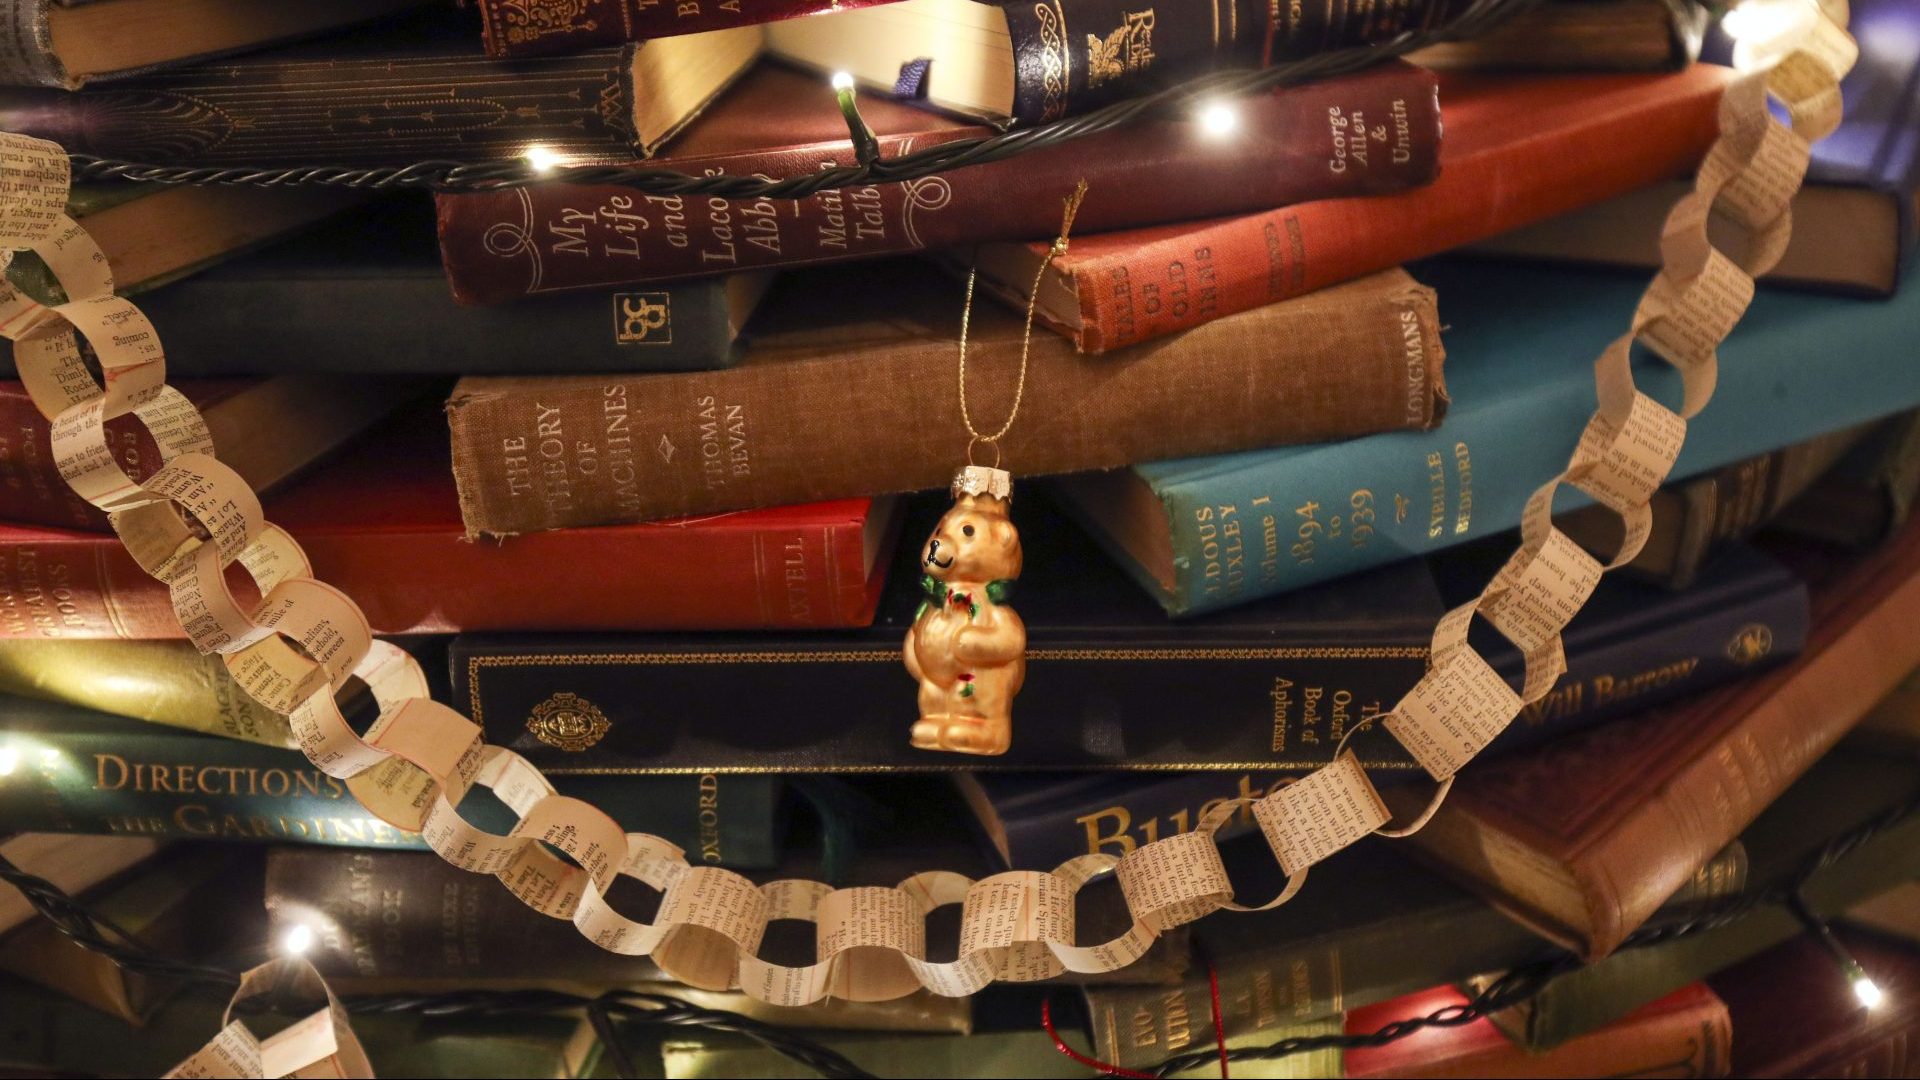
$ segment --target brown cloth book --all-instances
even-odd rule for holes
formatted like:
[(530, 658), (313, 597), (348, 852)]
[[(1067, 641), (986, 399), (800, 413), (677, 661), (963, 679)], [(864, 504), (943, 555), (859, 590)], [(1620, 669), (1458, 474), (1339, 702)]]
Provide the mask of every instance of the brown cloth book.
[[(956, 376), (962, 288), (920, 263), (881, 263), (788, 278), (767, 299), (743, 363), (729, 370), (659, 375), (616, 383), (593, 377), (466, 377), (447, 404), (462, 515), (470, 533), (502, 535), (947, 486), (967, 450)], [(1026, 476), (1298, 442), (1324, 441), (1384, 430), (1431, 428), (1445, 411), (1439, 324), (1433, 293), (1397, 269), (1301, 300), (1223, 319), (1174, 339), (1109, 357), (1086, 357), (1054, 336), (1034, 331), (1018, 417), (1001, 446), (1005, 467)], [(967, 354), (968, 402), (976, 423), (997, 426), (1013, 405), (1023, 349), (1021, 317), (989, 303), (975, 304)], [(1414, 327), (1424, 346), (1415, 353), (1406, 348), (1402, 325)]]
[[(1841, 568), (1826, 553), (1783, 552), (1813, 587), (1813, 618), (1807, 646), (1798, 659), (1764, 676), (1526, 753), (1468, 768), (1432, 822), (1412, 839), (1418, 851), (1529, 927), (1591, 958), (1603, 958), (1920, 663), (1920, 528), (1908, 527), (1886, 547)], [(1394, 804), (1425, 799), (1425, 790), (1394, 791), (1387, 796)]]

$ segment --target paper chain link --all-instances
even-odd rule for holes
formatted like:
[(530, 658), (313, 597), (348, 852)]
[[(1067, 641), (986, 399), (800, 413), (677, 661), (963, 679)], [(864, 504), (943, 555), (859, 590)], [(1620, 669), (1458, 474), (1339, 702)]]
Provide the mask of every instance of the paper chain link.
[[(52, 427), (52, 455), (74, 491), (105, 511), (139, 565), (168, 584), (178, 619), (198, 649), (219, 655), (244, 691), (289, 718), (303, 752), (386, 823), (420, 834), (445, 861), (468, 871), (493, 874), (535, 911), (572, 921), (596, 945), (621, 954), (650, 956), (664, 972), (697, 988), (732, 989), (781, 1005), (892, 999), (923, 989), (966, 996), (991, 983), (1116, 970), (1138, 959), (1162, 932), (1236, 904), (1213, 834), (1240, 804), (1220, 805), (1194, 831), (1141, 846), (1123, 857), (1083, 855), (1050, 872), (1014, 871), (979, 880), (933, 870), (896, 886), (837, 889), (802, 879), (757, 885), (728, 870), (688, 863), (680, 849), (653, 835), (626, 832), (593, 805), (563, 796), (523, 757), (485, 742), (479, 726), (429, 697), (422, 670), (403, 650), (375, 639), (354, 601), (316, 578), (298, 542), (264, 518), (258, 496), (216, 456), (204, 421), (185, 397), (166, 385), (159, 335), (132, 302), (115, 295), (106, 257), (65, 210), (70, 162), (56, 144), (0, 133), (0, 247), (39, 254), (72, 299), (49, 308), (0, 283), (0, 334), (13, 339), (19, 376)], [(1741, 46), (1746, 75), (1729, 84), (1720, 107), (1720, 135), (1662, 231), (1663, 265), (1635, 311), (1629, 331), (1605, 349), (1595, 366), (1598, 406), (1567, 466), (1529, 499), (1519, 548), (1478, 598), (1447, 613), (1436, 626), (1428, 672), (1381, 721), (1439, 784), (1418, 817), (1397, 827), (1364, 769), (1343, 744), (1332, 763), (1253, 802), (1252, 811), (1288, 880), (1268, 909), (1293, 897), (1313, 864), (1367, 835), (1408, 836), (1432, 818), (1461, 767), (1565, 672), (1561, 632), (1607, 571), (1632, 560), (1650, 531), (1649, 498), (1671, 471), (1687, 426), (1715, 389), (1716, 348), (1753, 299), (1755, 278), (1779, 261), (1791, 231), (1790, 203), (1807, 167), (1810, 145), (1840, 121), (1839, 79), (1857, 59), (1842, 0), (1800, 0), (1794, 32), (1781, 43)], [(1605, 563), (1552, 526), (1552, 499), (1569, 485), (1620, 515), (1625, 538)], [(1083, 884), (1113, 871), (1133, 920), (1128, 931), (1102, 945), (1076, 945), (1074, 896)], [(130, 412), (155, 435), (164, 463), (151, 478), (135, 483), (113, 459), (102, 425)], [(1636, 341), (1681, 370), (1685, 397), (1677, 414), (1635, 388), (1629, 359)], [(789, 967), (758, 956), (767, 923), (781, 918), (816, 924), (816, 963)], [(1525, 654), (1523, 685), (1512, 688), (1466, 640), (1478, 616)], [(925, 916), (948, 904), (963, 905), (957, 960), (925, 960)], [(487, 788), (519, 816), (505, 836), (471, 826), (457, 808), (475, 786)], [(618, 913), (605, 896), (622, 874), (663, 893), (653, 923)], [(353, 676), (366, 683), (381, 709), (363, 739), (351, 730), (336, 700)], [(1730, 257), (1707, 240), (1710, 211), (1744, 233), (1745, 249)], [(229, 589), (224, 571), (237, 561), (264, 597), (248, 610)], [(1787, 107), (1790, 128), (1768, 116), (1769, 92)], [(83, 338), (105, 378), (96, 382), (82, 355)], [(345, 1040), (323, 1040), (348, 1068)]]

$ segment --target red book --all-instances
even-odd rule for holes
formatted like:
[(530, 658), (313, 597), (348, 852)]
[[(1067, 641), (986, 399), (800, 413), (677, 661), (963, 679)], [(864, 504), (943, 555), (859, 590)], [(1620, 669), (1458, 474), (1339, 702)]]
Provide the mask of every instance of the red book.
[(886, 0), (574, 0), (570, 4), (548, 0), (474, 0), (482, 16), (483, 38), (488, 56), (517, 58), (573, 52), (598, 47), (763, 23), (890, 2)]
[[(1432, 181), (1438, 156), (1439, 114), (1432, 74), (1397, 61), (1346, 77), (1271, 91), (1243, 102), (1239, 132), (1229, 139), (1208, 135), (1190, 118), (1145, 120), (1047, 149), (914, 181), (827, 191), (795, 202), (642, 195), (630, 188), (553, 183), (497, 192), (436, 195), (443, 260), (457, 300), (488, 305), (535, 293), (669, 280), (704, 274), (844, 261), (1000, 239), (1050, 238), (1059, 231), (1063, 198), (1084, 178), (1091, 189), (1075, 220), (1075, 234), (1246, 211), (1307, 200), (1395, 191)], [(820, 79), (764, 68), (707, 111), (657, 164), (684, 172), (792, 176), (855, 160), (843, 124)], [(987, 132), (902, 104), (874, 99), (861, 106), (887, 158)], [(1350, 152), (1351, 117), (1381, 128), (1381, 139), (1363, 160)]]
[[(266, 515), (301, 542), (318, 578), (342, 589), (363, 608), (377, 634), (400, 634), (492, 630), (646, 630), (849, 627), (871, 622), (885, 573), (884, 552), (897, 517), (889, 500), (854, 499), (641, 525), (555, 531), (500, 540), (468, 540), (454, 490), (445, 427), (435, 411), (388, 424), (340, 459), (266, 503)], [(0, 638), (183, 638), (164, 586), (141, 571), (115, 536), (52, 528), (0, 525)]]
[[(1457, 73), (1439, 77), (1446, 124), (1438, 179), (1428, 186), (1372, 198), (1330, 198), (1239, 217), (1101, 234), (1077, 227), (1070, 251), (1050, 264), (1040, 288), (1039, 316), (1089, 352), (1100, 352), (1164, 335), (1475, 241), (1691, 171), (1716, 137), (1719, 96), (1734, 73), (1712, 65), (1696, 65), (1674, 74), (1491, 75)], [(1023, 307), (1046, 245), (994, 242), (975, 253), (983, 279)], [(1658, 235), (1660, 220), (1646, 221), (1649, 236)]]
[[(268, 493), (390, 414), (431, 385), (423, 380), (300, 374), (256, 379), (184, 380), (171, 384), (199, 409), (222, 459), (257, 491)], [(29, 523), (111, 532), (106, 514), (75, 494), (62, 476), (50, 452), (51, 428), (18, 380), (0, 380), (0, 522)], [(124, 416), (106, 422), (107, 443), (115, 459), (133, 478), (144, 480), (160, 467), (159, 446), (136, 417)]]
[[(1694, 983), (1645, 1006), (1610, 1025), (1568, 1041), (1544, 1053), (1532, 1052), (1512, 1041), (1485, 1017), (1460, 1026), (1428, 1028), (1382, 1046), (1353, 1048), (1344, 1053), (1344, 1075), (1349, 1078), (1396, 1078), (1655, 1077), (1716, 1077), (1728, 1075), (1732, 1030), (1728, 1006), (1704, 983)], [(1452, 987), (1440, 987), (1348, 1012), (1344, 1029), (1348, 1035), (1370, 1033), (1391, 1022), (1467, 1004), (1467, 996)]]

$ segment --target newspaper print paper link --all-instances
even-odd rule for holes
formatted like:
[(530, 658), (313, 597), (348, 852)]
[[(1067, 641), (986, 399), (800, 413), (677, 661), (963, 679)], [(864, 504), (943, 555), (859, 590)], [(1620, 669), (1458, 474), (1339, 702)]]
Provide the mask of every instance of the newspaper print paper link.
[[(599, 810), (559, 795), (524, 758), (484, 743), (479, 729), (459, 713), (425, 699), (425, 681), (411, 657), (373, 638), (357, 605), (313, 578), (297, 543), (260, 516), (257, 500), (217, 460), (193, 407), (166, 387), (158, 334), (132, 304), (113, 295), (95, 248), (65, 215), (67, 160), (53, 143), (0, 134), (0, 248), (46, 252), (69, 299), (53, 308), (0, 288), (0, 334), (15, 338), (17, 363), (38, 407), (54, 423), (58, 461), (75, 490), (112, 513), (123, 536), (168, 583), (183, 623), (202, 650), (220, 653), (248, 693), (291, 716), (304, 752), (386, 822), (422, 833), (445, 860), (494, 876), (537, 911), (573, 922), (602, 948), (652, 956), (667, 972), (696, 986), (737, 987), (759, 999), (797, 1006), (833, 996), (876, 1001), (918, 990), (965, 995), (991, 982), (1113, 970), (1135, 961), (1162, 931), (1236, 905), (1209, 828), (1142, 846), (1123, 858), (1083, 856), (1049, 872), (1020, 871), (976, 881), (938, 871), (914, 876), (896, 888), (839, 889), (793, 880), (758, 886), (729, 870), (688, 864), (680, 850), (654, 836), (625, 833)], [(1645, 536), (1646, 497), (1672, 466), (1690, 416), (1710, 395), (1718, 342), (1751, 300), (1751, 278), (1779, 258), (1809, 144), (1838, 124), (1838, 82), (1855, 55), (1851, 40), (1823, 14), (1770, 68), (1732, 83), (1723, 97), (1721, 135), (1689, 194), (1670, 215), (1662, 243), (1666, 262), (1634, 316), (1631, 331), (1595, 364), (1600, 407), (1567, 467), (1529, 502), (1520, 549), (1479, 599), (1441, 620), (1429, 673), (1382, 721), (1441, 783), (1425, 813), (1396, 827), (1351, 754), (1258, 800), (1253, 809), (1290, 882), (1275, 904), (1294, 894), (1312, 864), (1369, 833), (1408, 835), (1433, 813), (1459, 767), (1564, 669), (1558, 630), (1589, 592), (1599, 563), (1551, 528), (1550, 511), (1559, 484), (1578, 486), (1622, 516), (1626, 540), (1603, 569), (1621, 563)], [(1119, 939), (1087, 947), (1075, 942), (1071, 898), (1089, 879), (1111, 871), (1119, 877), (1134, 923)], [(100, 422), (129, 412), (158, 435), (168, 469), (138, 485), (95, 447)], [(1637, 339), (1683, 371), (1688, 399), (1677, 414), (1633, 388), (1628, 350)], [(817, 923), (817, 962), (799, 967), (778, 966), (756, 955), (768, 921), (787, 917)], [(1528, 663), (1520, 691), (1497, 676), (1465, 638), (1476, 615), (1522, 646)], [(924, 919), (936, 906), (963, 905), (961, 956), (943, 964), (926, 959)], [(519, 818), (504, 837), (479, 831), (459, 815), (459, 804), (475, 786), (491, 789)], [(613, 912), (604, 895), (622, 874), (663, 893), (657, 919), (648, 925)], [(338, 696), (359, 684), (372, 691), (381, 713), (363, 739), (342, 718)], [(265, 598), (248, 611), (226, 590), (221, 571), (236, 560), (253, 576)], [(1714, 251), (1704, 232), (1710, 210), (1746, 233), (1746, 251)], [(1765, 111), (1768, 92), (1785, 104), (1793, 125), (1782, 129)], [(83, 363), (82, 338), (105, 376), (96, 382)]]

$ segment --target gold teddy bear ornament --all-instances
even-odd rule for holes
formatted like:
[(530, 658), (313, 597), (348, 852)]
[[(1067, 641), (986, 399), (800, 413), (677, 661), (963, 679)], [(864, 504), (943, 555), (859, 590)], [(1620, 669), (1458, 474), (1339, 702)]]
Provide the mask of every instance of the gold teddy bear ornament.
[(967, 466), (953, 481), (954, 506), (941, 518), (921, 553), (922, 585), (926, 594), (906, 636), (903, 656), (909, 673), (919, 682), (919, 721), (912, 726), (911, 743), (918, 748), (987, 755), (1004, 754), (1011, 743), (1011, 704), (1024, 682), (1026, 634), (1022, 620), (1006, 602), (1010, 586), (1023, 569), (1019, 535), (1008, 515), (1011, 492), (1010, 474), (997, 468)]

